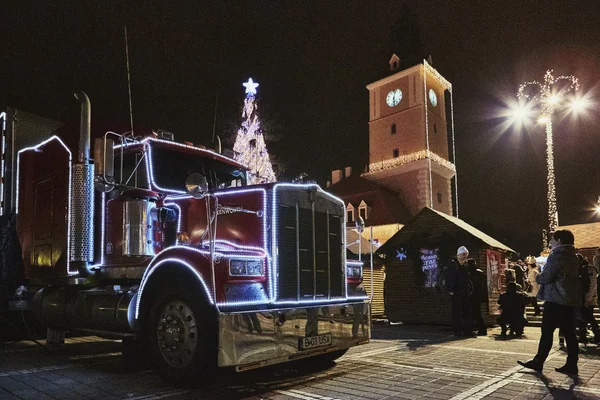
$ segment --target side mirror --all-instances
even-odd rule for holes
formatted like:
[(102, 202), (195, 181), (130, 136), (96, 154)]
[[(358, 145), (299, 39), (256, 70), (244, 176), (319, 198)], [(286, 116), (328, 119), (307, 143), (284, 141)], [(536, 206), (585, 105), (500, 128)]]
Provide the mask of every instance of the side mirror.
[(191, 173), (186, 180), (185, 186), (188, 193), (189, 194), (196, 199), (200, 199), (204, 197), (208, 191), (208, 184), (207, 180), (205, 176), (199, 173)]
[(96, 138), (94, 144), (94, 185), (96, 190), (106, 193), (111, 191), (115, 187), (114, 170), (114, 144), (113, 140)]
[[(362, 234), (362, 233), (364, 230), (365, 223), (362, 217), (361, 216), (357, 216), (359, 217), (355, 220), (355, 226), (358, 232)], [(359, 239), (360, 241), (360, 238)]]

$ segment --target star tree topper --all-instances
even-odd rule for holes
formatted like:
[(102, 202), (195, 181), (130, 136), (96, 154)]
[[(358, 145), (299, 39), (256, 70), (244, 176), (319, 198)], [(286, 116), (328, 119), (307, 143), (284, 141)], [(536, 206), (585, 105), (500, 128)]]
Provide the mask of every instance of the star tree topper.
[(253, 82), (252, 78), (249, 78), (248, 82), (244, 83), (243, 84), (243, 85), (246, 89), (245, 93), (247, 94), (254, 95), (256, 94), (256, 87), (260, 86), (259, 85), (258, 83)]

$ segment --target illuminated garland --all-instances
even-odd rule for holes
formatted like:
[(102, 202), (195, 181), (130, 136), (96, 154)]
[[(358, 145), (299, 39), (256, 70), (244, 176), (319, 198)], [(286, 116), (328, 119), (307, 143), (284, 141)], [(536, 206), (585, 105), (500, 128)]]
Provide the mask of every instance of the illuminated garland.
[(434, 78), (446, 89), (451, 93), (452, 91), (452, 86), (450, 82), (448, 81), (434, 68), (425, 60), (423, 60), (425, 69), (428, 72), (433, 75)]
[(558, 217), (557, 204), (555, 190), (555, 183), (553, 149), (552, 126), (551, 118), (560, 102), (566, 95), (579, 89), (579, 81), (573, 75), (554, 77), (551, 70), (547, 70), (544, 77), (544, 82), (532, 81), (526, 82), (520, 85), (517, 94), (517, 98), (533, 102), (529, 107), (537, 107), (540, 111), (546, 125), (547, 165), (548, 170), (547, 177), (548, 192), (547, 196), (548, 202), (548, 215), (550, 232), (555, 231), (558, 226)]
[(234, 159), (249, 168), (248, 184), (257, 184), (275, 182), (276, 178), (272, 166), (261, 129), (257, 111), (257, 105), (255, 101), (256, 89), (258, 83), (253, 82), (251, 78), (247, 82), (243, 84), (246, 88), (246, 96), (242, 113), (243, 122), (237, 133), (235, 144), (233, 149), (235, 153)]
[(417, 152), (412, 153), (395, 158), (390, 159), (379, 162), (371, 163), (369, 166), (369, 173), (392, 168), (406, 164), (415, 161), (423, 159), (429, 159), (450, 170), (456, 173), (456, 168), (454, 164), (449, 161), (430, 151), (426, 150), (422, 150)]

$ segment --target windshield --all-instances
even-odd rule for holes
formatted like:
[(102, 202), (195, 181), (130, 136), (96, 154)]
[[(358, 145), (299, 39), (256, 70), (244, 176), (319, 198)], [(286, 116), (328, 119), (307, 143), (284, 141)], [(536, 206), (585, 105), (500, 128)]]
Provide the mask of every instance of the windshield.
[(152, 149), (152, 155), (153, 173), (155, 184), (160, 187), (171, 190), (184, 191), (187, 177), (192, 173), (199, 173), (205, 176), (211, 190), (215, 189), (239, 186), (244, 186), (246, 183), (246, 175), (245, 171), (225, 163), (203, 157), (202, 156), (172, 149), (155, 146)]

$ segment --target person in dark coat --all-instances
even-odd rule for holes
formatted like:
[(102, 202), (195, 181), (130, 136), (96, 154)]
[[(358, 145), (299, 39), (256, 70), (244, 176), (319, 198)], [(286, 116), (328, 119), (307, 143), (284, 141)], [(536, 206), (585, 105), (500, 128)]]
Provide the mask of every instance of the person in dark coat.
[(471, 297), (473, 293), (473, 288), (469, 274), (467, 262), (469, 253), (466, 247), (462, 246), (458, 249), (456, 258), (453, 259), (448, 269), (447, 278), (447, 289), (451, 297), (452, 307), (452, 317), (454, 336), (466, 336), (470, 337), (474, 336), (473, 332), (471, 302)]
[(500, 294), (498, 301), (502, 314), (497, 319), (497, 321), (501, 327), (501, 336), (505, 337), (509, 325), (510, 327), (510, 332), (518, 336), (522, 336), (524, 327), (528, 322), (524, 315), (526, 305), (531, 304), (537, 301), (536, 297), (530, 296), (523, 292), (517, 290), (517, 284), (514, 282), (509, 282), (505, 293)]
[(483, 336), (487, 335), (487, 330), (481, 312), (481, 304), (487, 301), (487, 288), (485, 276), (482, 270), (478, 269), (474, 259), (470, 258), (468, 261), (469, 273), (473, 288), (473, 294), (471, 298), (471, 303), (472, 317), (476, 326), (478, 336)]
[(518, 262), (513, 265), (513, 266), (515, 273), (515, 282), (519, 285), (521, 286), (522, 290), (526, 291), (526, 273), (524, 267), (523, 269), (523, 264), (522, 260), (518, 260)]
[(581, 318), (579, 325), (579, 341), (582, 343), (587, 343), (587, 326), (589, 323), (594, 334), (594, 340), (596, 343), (600, 342), (600, 329), (598, 324), (594, 317), (593, 312), (594, 307), (597, 303), (597, 290), (596, 286), (597, 278), (597, 271), (593, 265), (589, 265), (586, 257), (578, 253), (577, 257), (580, 263), (580, 280), (582, 288), (582, 306), (580, 310)]
[(582, 302), (581, 287), (579, 276), (579, 265), (574, 246), (574, 237), (571, 231), (565, 230), (554, 231), (550, 240), (551, 253), (542, 272), (537, 276), (536, 281), (541, 285), (537, 298), (545, 301), (544, 305), (542, 325), (542, 333), (537, 353), (534, 358), (526, 362), (518, 361), (519, 365), (541, 372), (551, 349), (554, 332), (557, 327), (562, 328), (567, 346), (567, 363), (555, 371), (572, 375), (578, 375), (578, 358), (579, 348), (575, 330), (576, 324), (576, 314)]

